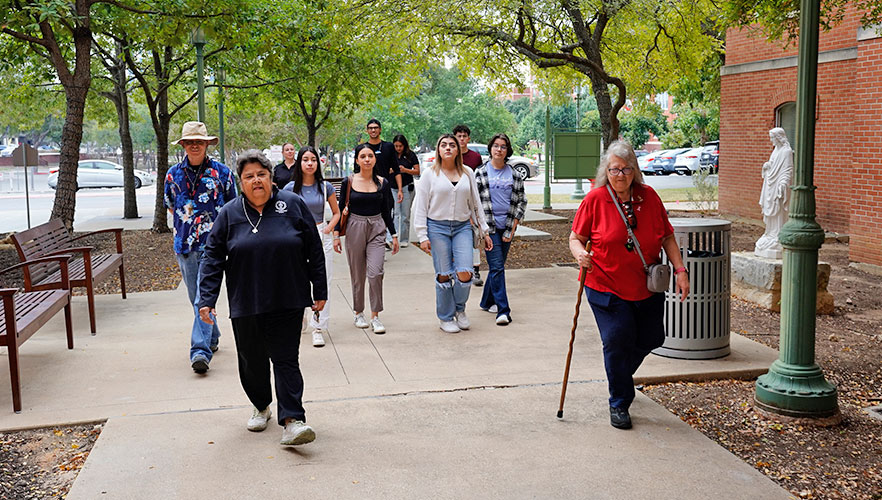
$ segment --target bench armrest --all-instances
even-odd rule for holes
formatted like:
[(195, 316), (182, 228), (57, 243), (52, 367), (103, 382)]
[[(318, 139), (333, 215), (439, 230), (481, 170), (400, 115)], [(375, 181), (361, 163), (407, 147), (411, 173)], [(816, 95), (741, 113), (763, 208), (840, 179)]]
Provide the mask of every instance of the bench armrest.
[(95, 248), (90, 246), (85, 246), (83, 247), (71, 247), (44, 254), (42, 257), (48, 257), (60, 255), (64, 255), (72, 253), (80, 253), (85, 255), (90, 253)]
[(0, 289), (0, 297), (5, 297), (9, 296), (10, 297), (15, 294), (18, 290), (19, 289), (11, 288), (4, 288)]
[(122, 253), (122, 241), (121, 239), (123, 228), (111, 228), (107, 229), (99, 230), (89, 232), (84, 234), (70, 239), (71, 242), (80, 239), (99, 234), (113, 232), (115, 236), (117, 247), (117, 253)]
[(63, 289), (70, 289), (68, 266), (68, 262), (72, 256), (68, 254), (61, 254), (63, 255), (46, 256), (35, 259), (25, 261), (15, 265), (6, 268), (0, 271), (0, 274), (4, 274), (10, 271), (20, 268), (26, 268), (31, 265), (42, 263), (57, 262), (60, 264), (61, 274), (61, 284)]

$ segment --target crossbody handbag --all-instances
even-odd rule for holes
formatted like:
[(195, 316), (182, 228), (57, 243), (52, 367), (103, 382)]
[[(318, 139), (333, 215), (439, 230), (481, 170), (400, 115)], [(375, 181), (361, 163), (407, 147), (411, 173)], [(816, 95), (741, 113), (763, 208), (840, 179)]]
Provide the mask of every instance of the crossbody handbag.
[(348, 176), (346, 199), (346, 204), (344, 208), (341, 212), (340, 225), (340, 229), (338, 233), (340, 237), (345, 236), (349, 213), (348, 209), (351, 195), (352, 183), (352, 176)]
[(618, 200), (609, 185), (607, 184), (607, 189), (624, 223), (630, 238), (633, 242), (638, 255), (643, 265), (644, 270), (647, 276), (647, 287), (650, 292), (656, 293), (666, 291), (670, 287), (671, 273), (671, 267), (667, 264), (656, 264), (648, 265), (642, 253), (638, 240), (634, 234)]

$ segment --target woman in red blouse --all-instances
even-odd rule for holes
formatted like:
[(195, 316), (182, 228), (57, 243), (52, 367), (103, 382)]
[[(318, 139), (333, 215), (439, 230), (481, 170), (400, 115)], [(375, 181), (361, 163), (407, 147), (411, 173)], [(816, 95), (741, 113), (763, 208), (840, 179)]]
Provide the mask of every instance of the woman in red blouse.
[(585, 281), (586, 297), (593, 310), (602, 340), (605, 367), (609, 385), (611, 426), (622, 429), (631, 428), (631, 421), (628, 409), (634, 398), (633, 375), (649, 352), (663, 344), (665, 334), (663, 324), (664, 294), (649, 292), (643, 264), (616, 205), (620, 204), (648, 265), (661, 262), (660, 253), (663, 248), (675, 270), (676, 291), (683, 301), (689, 292), (688, 276), (662, 201), (654, 190), (644, 183), (633, 149), (626, 141), (614, 141), (607, 149), (600, 163), (594, 189), (587, 194), (577, 211), (569, 239), (570, 250), (581, 267), (587, 270)]

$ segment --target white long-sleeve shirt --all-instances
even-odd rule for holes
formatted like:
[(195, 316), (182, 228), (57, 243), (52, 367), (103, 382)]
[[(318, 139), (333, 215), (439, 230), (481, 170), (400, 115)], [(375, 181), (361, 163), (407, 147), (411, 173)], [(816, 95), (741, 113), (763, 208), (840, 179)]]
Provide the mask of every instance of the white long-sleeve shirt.
[(433, 168), (426, 168), (421, 172), (421, 176), (416, 186), (416, 193), (414, 203), (414, 226), (420, 243), (427, 240), (427, 220), (450, 221), (466, 221), (473, 218), (484, 234), (488, 234), (489, 229), (484, 216), (474, 175), (470, 168), (465, 168), (462, 176), (455, 186), (441, 170), (436, 174)]

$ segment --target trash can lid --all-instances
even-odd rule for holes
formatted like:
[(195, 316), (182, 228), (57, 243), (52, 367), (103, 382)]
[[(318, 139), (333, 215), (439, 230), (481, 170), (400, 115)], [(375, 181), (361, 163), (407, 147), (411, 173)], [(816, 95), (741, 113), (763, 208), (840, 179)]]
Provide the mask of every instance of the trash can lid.
[(704, 218), (681, 218), (670, 218), (669, 220), (676, 232), (689, 231), (708, 231), (731, 230), (731, 221), (722, 219)]

